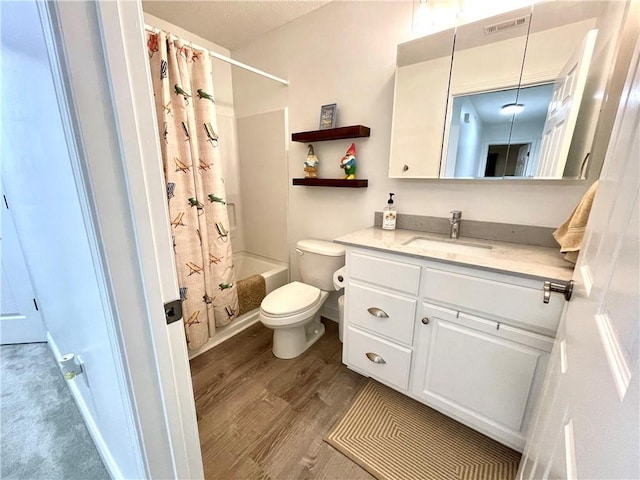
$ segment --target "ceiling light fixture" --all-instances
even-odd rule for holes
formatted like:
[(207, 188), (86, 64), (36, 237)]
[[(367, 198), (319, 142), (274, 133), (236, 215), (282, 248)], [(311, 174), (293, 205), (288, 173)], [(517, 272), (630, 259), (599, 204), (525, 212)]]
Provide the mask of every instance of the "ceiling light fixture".
[(423, 31), (429, 29), (433, 29), (434, 25), (432, 6), (425, 0), (414, 0), (413, 7), (413, 20), (412, 24), (414, 31)]
[(518, 114), (524, 110), (524, 106), (523, 104), (515, 103), (510, 103), (502, 106), (500, 110), (500, 113), (506, 115)]

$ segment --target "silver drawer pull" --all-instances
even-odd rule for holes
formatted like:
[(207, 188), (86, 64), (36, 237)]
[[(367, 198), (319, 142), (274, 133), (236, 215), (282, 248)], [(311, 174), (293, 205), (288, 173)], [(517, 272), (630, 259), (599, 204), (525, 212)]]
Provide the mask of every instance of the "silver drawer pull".
[(382, 310), (376, 307), (371, 307), (366, 310), (371, 314), (371, 315), (380, 318), (389, 318), (388, 314)]
[(366, 353), (367, 358), (372, 362), (378, 364), (386, 364), (386, 361), (379, 355), (375, 353), (369, 352), (370, 353)]

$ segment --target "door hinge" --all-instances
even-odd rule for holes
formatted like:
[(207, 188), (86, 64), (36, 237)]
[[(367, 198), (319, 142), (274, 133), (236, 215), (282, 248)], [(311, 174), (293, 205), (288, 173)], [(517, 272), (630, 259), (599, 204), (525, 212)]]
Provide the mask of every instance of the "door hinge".
[(8, 202), (6, 197), (7, 196), (3, 194), (3, 197), (6, 208), (9, 209)]
[(39, 311), (39, 308), (37, 302), (35, 298), (33, 298), (34, 308), (35, 306), (36, 311)]
[(164, 304), (164, 308), (166, 321), (167, 325), (176, 322), (182, 318), (182, 301), (178, 299)]

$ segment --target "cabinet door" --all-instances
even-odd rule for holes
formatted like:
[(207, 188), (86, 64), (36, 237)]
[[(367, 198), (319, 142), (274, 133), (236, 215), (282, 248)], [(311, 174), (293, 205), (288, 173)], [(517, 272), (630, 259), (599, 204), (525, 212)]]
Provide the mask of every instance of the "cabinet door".
[[(549, 353), (541, 348), (544, 344), (538, 335), (534, 335), (532, 345), (521, 343), (530, 337), (527, 331), (518, 332), (511, 328), (501, 333), (499, 323), (461, 314), (454, 311), (424, 304), (425, 319), (418, 330), (416, 346), (416, 363), (411, 387), (412, 393), (427, 403), (478, 430), (516, 449), (522, 449), (526, 424), (534, 397), (539, 385), (538, 377), (544, 373)], [(553, 344), (549, 338), (548, 345)]]

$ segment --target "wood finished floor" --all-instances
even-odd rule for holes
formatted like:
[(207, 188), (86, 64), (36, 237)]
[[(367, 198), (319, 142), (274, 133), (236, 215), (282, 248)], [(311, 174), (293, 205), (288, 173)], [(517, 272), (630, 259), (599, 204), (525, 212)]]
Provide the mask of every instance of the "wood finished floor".
[(323, 437), (348, 409), (354, 396), (365, 382), (365, 378), (347, 369), (341, 362), (341, 348), (335, 322), (325, 320), (326, 334), (301, 357), (291, 360), (276, 359), (271, 352), (272, 331), (259, 323), (191, 361), (191, 368), (205, 474), (205, 479), (344, 479), (352, 480), (373, 478), (363, 469), (323, 441)]

